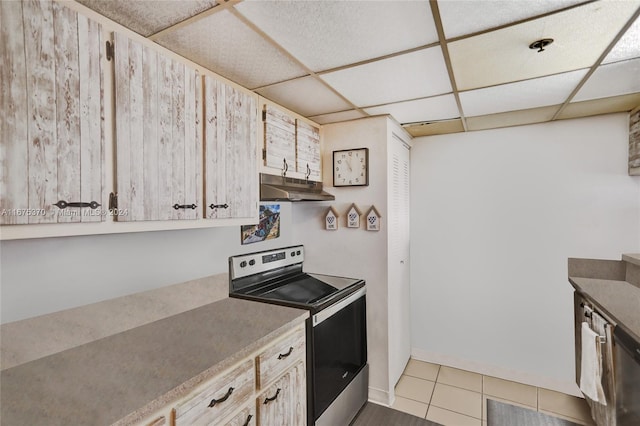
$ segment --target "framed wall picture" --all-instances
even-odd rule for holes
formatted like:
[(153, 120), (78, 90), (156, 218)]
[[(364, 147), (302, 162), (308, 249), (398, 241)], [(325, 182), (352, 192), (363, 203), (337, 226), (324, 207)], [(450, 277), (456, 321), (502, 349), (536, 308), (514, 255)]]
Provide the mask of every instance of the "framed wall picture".
[(241, 226), (241, 243), (242, 245), (254, 243), (270, 239), (274, 239), (280, 237), (280, 205), (278, 204), (259, 205), (259, 223), (255, 225), (245, 225)]

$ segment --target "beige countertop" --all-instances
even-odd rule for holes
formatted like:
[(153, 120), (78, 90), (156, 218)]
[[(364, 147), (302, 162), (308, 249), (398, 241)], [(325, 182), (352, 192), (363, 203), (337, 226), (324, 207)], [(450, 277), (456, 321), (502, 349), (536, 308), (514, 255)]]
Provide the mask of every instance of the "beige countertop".
[(116, 423), (129, 424), (141, 420), (186, 395), (192, 388), (214, 376), (260, 348), (279, 335), (304, 322), (308, 315), (308, 311), (237, 299), (226, 298), (209, 304), (6, 369), (1, 372), (2, 396), (0, 403), (0, 417), (5, 425), (65, 425), (82, 424), (105, 425)]

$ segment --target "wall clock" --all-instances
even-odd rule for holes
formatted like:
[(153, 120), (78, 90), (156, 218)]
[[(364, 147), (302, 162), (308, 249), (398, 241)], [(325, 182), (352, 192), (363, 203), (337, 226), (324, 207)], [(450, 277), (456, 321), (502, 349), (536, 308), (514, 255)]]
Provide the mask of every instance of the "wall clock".
[(368, 158), (369, 148), (360, 148), (358, 149), (353, 149), (333, 151), (333, 187), (354, 186), (368, 186), (369, 168)]

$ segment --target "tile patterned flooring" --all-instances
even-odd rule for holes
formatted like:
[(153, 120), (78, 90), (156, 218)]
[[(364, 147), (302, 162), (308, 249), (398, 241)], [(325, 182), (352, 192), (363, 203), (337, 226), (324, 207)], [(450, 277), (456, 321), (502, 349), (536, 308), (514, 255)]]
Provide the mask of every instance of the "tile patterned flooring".
[(403, 374), (395, 388), (396, 398), (392, 408), (448, 426), (486, 426), (486, 399), (489, 398), (514, 405), (528, 408), (583, 425), (595, 425), (591, 419), (589, 407), (584, 399), (545, 389), (483, 375), (454, 368), (424, 362), (411, 359), (407, 365)]

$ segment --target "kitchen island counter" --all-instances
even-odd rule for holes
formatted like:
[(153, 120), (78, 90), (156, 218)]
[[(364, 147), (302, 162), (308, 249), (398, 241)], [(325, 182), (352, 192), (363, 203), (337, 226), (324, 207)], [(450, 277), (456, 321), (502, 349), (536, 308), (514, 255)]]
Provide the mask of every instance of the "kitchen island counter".
[(219, 301), (41, 358), (5, 370), (1, 372), (2, 392), (0, 414), (3, 424), (27, 425), (114, 424), (134, 424), (184, 397), (195, 387), (234, 365), (277, 337), (303, 323), (308, 316), (309, 311), (237, 299), (225, 298)]

